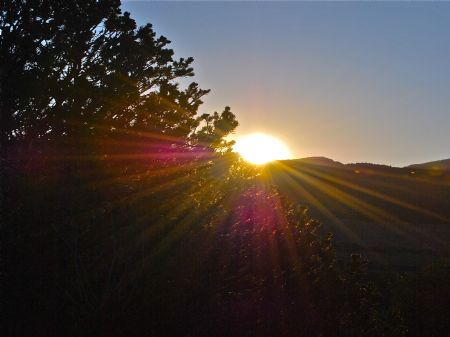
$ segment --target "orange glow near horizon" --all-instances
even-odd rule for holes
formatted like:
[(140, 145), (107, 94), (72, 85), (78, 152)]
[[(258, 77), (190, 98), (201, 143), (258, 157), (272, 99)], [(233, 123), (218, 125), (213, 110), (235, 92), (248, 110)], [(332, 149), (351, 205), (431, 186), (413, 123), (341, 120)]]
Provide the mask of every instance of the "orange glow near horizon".
[(291, 158), (291, 154), (288, 148), (281, 140), (263, 133), (256, 133), (238, 138), (233, 148), (235, 152), (239, 153), (242, 157), (242, 158), (251, 163), (258, 165), (264, 164), (274, 160), (289, 159)]

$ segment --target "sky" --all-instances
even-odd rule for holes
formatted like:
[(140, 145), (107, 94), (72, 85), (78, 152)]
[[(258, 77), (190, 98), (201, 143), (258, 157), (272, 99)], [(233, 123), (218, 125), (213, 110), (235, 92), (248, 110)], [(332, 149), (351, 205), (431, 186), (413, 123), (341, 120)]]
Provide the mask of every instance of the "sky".
[(279, 138), (288, 146), (294, 158), (313, 156), (325, 156), (345, 163), (356, 162), (368, 162), (398, 166), (450, 158), (450, 3), (434, 2), (267, 2), (216, 2), (185, 2), (124, 1), (122, 7), (141, 25), (150, 22), (158, 35), (164, 35), (169, 39), (177, 57), (194, 57), (195, 81), (203, 88), (211, 89), (200, 109), (201, 113), (220, 112), (229, 105), (240, 123), (234, 138), (254, 132), (263, 132)]

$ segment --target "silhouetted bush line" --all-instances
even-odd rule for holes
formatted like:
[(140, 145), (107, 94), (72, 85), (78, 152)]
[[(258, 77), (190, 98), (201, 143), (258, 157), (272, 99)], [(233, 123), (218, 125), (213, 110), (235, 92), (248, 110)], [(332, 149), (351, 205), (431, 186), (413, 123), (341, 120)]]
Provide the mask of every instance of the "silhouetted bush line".
[[(152, 189), (160, 186), (162, 177), (153, 185), (151, 174), (142, 173), (139, 181), (120, 182), (121, 175), (109, 185), (95, 186), (105, 169), (101, 164), (84, 164), (78, 175), (72, 172), (58, 181), (40, 174), (39, 179), (27, 179), (15, 173), (10, 180), (15, 204), (8, 235), (8, 263), (6, 305), (8, 309), (7, 331), (12, 335), (67, 335), (204, 336), (211, 335), (276, 336), (423, 336), (425, 331), (432, 336), (445, 335), (447, 304), (443, 299), (448, 297), (448, 265), (435, 266), (424, 274), (402, 276), (397, 281), (388, 273), (378, 279), (367, 273), (367, 263), (357, 254), (344, 264), (336, 260), (331, 238), (318, 234), (319, 223), (309, 218), (306, 209), (294, 207), (262, 179), (228, 175), (229, 183), (223, 184), (220, 202), (212, 204), (211, 190), (194, 191), (198, 186), (195, 179), (189, 183), (194, 190), (185, 186), (147, 195)], [(205, 183), (215, 187), (214, 178), (224, 182), (228, 178), (215, 173)], [(220, 159), (220, 165), (234, 166), (233, 160)], [(195, 199), (196, 192), (206, 198), (197, 205)], [(173, 176), (168, 176), (167, 183), (173, 182)]]
[[(191, 224), (185, 219), (191, 215), (194, 206), (189, 200), (179, 199), (186, 189), (167, 191), (129, 205), (121, 201), (108, 209), (108, 204), (115, 202), (115, 191), (128, 189), (116, 183), (105, 189), (91, 189), (89, 180), (73, 176), (73, 172), (53, 186), (43, 177), (37, 182), (29, 182), (20, 190), (15, 190), (17, 198), (13, 203), (20, 206), (20, 215), (13, 219), (9, 234), (8, 301), (9, 315), (12, 331), (28, 334), (39, 329), (43, 335), (57, 335), (63, 332), (76, 335), (83, 331), (88, 334), (114, 334), (119, 331), (125, 334), (172, 335), (191, 333), (197, 335), (215, 333), (227, 335), (242, 334), (266, 334), (266, 328), (275, 333), (279, 328), (280, 313), (291, 308), (299, 308), (298, 299), (283, 288), (288, 286), (294, 291), (302, 282), (312, 287), (311, 277), (292, 271), (288, 242), (281, 237), (289, 232), (278, 233), (280, 224), (273, 222), (273, 213), (256, 221), (253, 206), (265, 209), (268, 205), (255, 204), (251, 191), (236, 207), (243, 204), (249, 206), (247, 218), (242, 219), (234, 208), (223, 210), (228, 218), (215, 220), (216, 214), (212, 212), (212, 219), (197, 217)], [(317, 311), (311, 298), (306, 303), (303, 296), (313, 296), (307, 288), (298, 287), (301, 294), (300, 309), (309, 313)], [(303, 268), (318, 277), (321, 268), (320, 259), (328, 256), (309, 256), (308, 266)], [(281, 255), (279, 264), (268, 264), (272, 253)], [(162, 201), (172, 204), (165, 214), (162, 206), (150, 207)], [(304, 231), (306, 247), (313, 238), (313, 231)], [(187, 203), (177, 216), (169, 217), (181, 203)], [(300, 330), (311, 331), (318, 328), (316, 323), (309, 327), (299, 325)], [(319, 251), (324, 243), (312, 241), (317, 247), (302, 250)], [(138, 194), (150, 185), (141, 182), (141, 187), (133, 192)], [(298, 321), (282, 323), (290, 325), (289, 332)], [(175, 233), (185, 226), (180, 239)], [(270, 203), (270, 213), (274, 210), (274, 205)], [(274, 252), (271, 244), (278, 247)], [(144, 216), (145, 222), (138, 221)], [(140, 323), (132, 323), (136, 318)]]

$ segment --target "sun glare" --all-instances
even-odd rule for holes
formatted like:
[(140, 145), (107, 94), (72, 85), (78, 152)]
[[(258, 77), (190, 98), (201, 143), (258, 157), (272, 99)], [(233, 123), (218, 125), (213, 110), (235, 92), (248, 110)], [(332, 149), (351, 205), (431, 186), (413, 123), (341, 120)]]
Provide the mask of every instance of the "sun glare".
[(268, 135), (260, 133), (256, 133), (238, 138), (233, 148), (235, 152), (239, 153), (246, 161), (259, 165), (275, 160), (288, 159), (291, 155), (289, 150), (285, 144), (278, 139)]

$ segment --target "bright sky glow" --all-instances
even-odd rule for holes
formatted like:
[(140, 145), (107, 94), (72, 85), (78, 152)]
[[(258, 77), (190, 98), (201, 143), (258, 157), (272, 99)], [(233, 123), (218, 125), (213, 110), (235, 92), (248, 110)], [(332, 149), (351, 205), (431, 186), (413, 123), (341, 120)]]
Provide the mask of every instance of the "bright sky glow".
[(198, 82), (202, 88), (211, 89), (198, 113), (221, 112), (225, 106), (230, 106), (240, 124), (236, 132), (237, 137), (255, 132), (280, 135), (291, 150), (293, 157), (324, 156), (343, 162), (370, 162), (400, 166), (441, 159), (450, 158), (450, 2), (407, 2), (227, 1), (123, 1), (122, 9), (130, 11), (140, 25), (151, 21), (158, 35), (166, 35), (172, 42), (176, 57), (194, 57), (195, 77), (185, 80)]
[(237, 152), (247, 161), (259, 165), (275, 160), (288, 159), (291, 157), (291, 153), (284, 143), (278, 139), (262, 133), (256, 133), (238, 138), (233, 148), (235, 152)]

